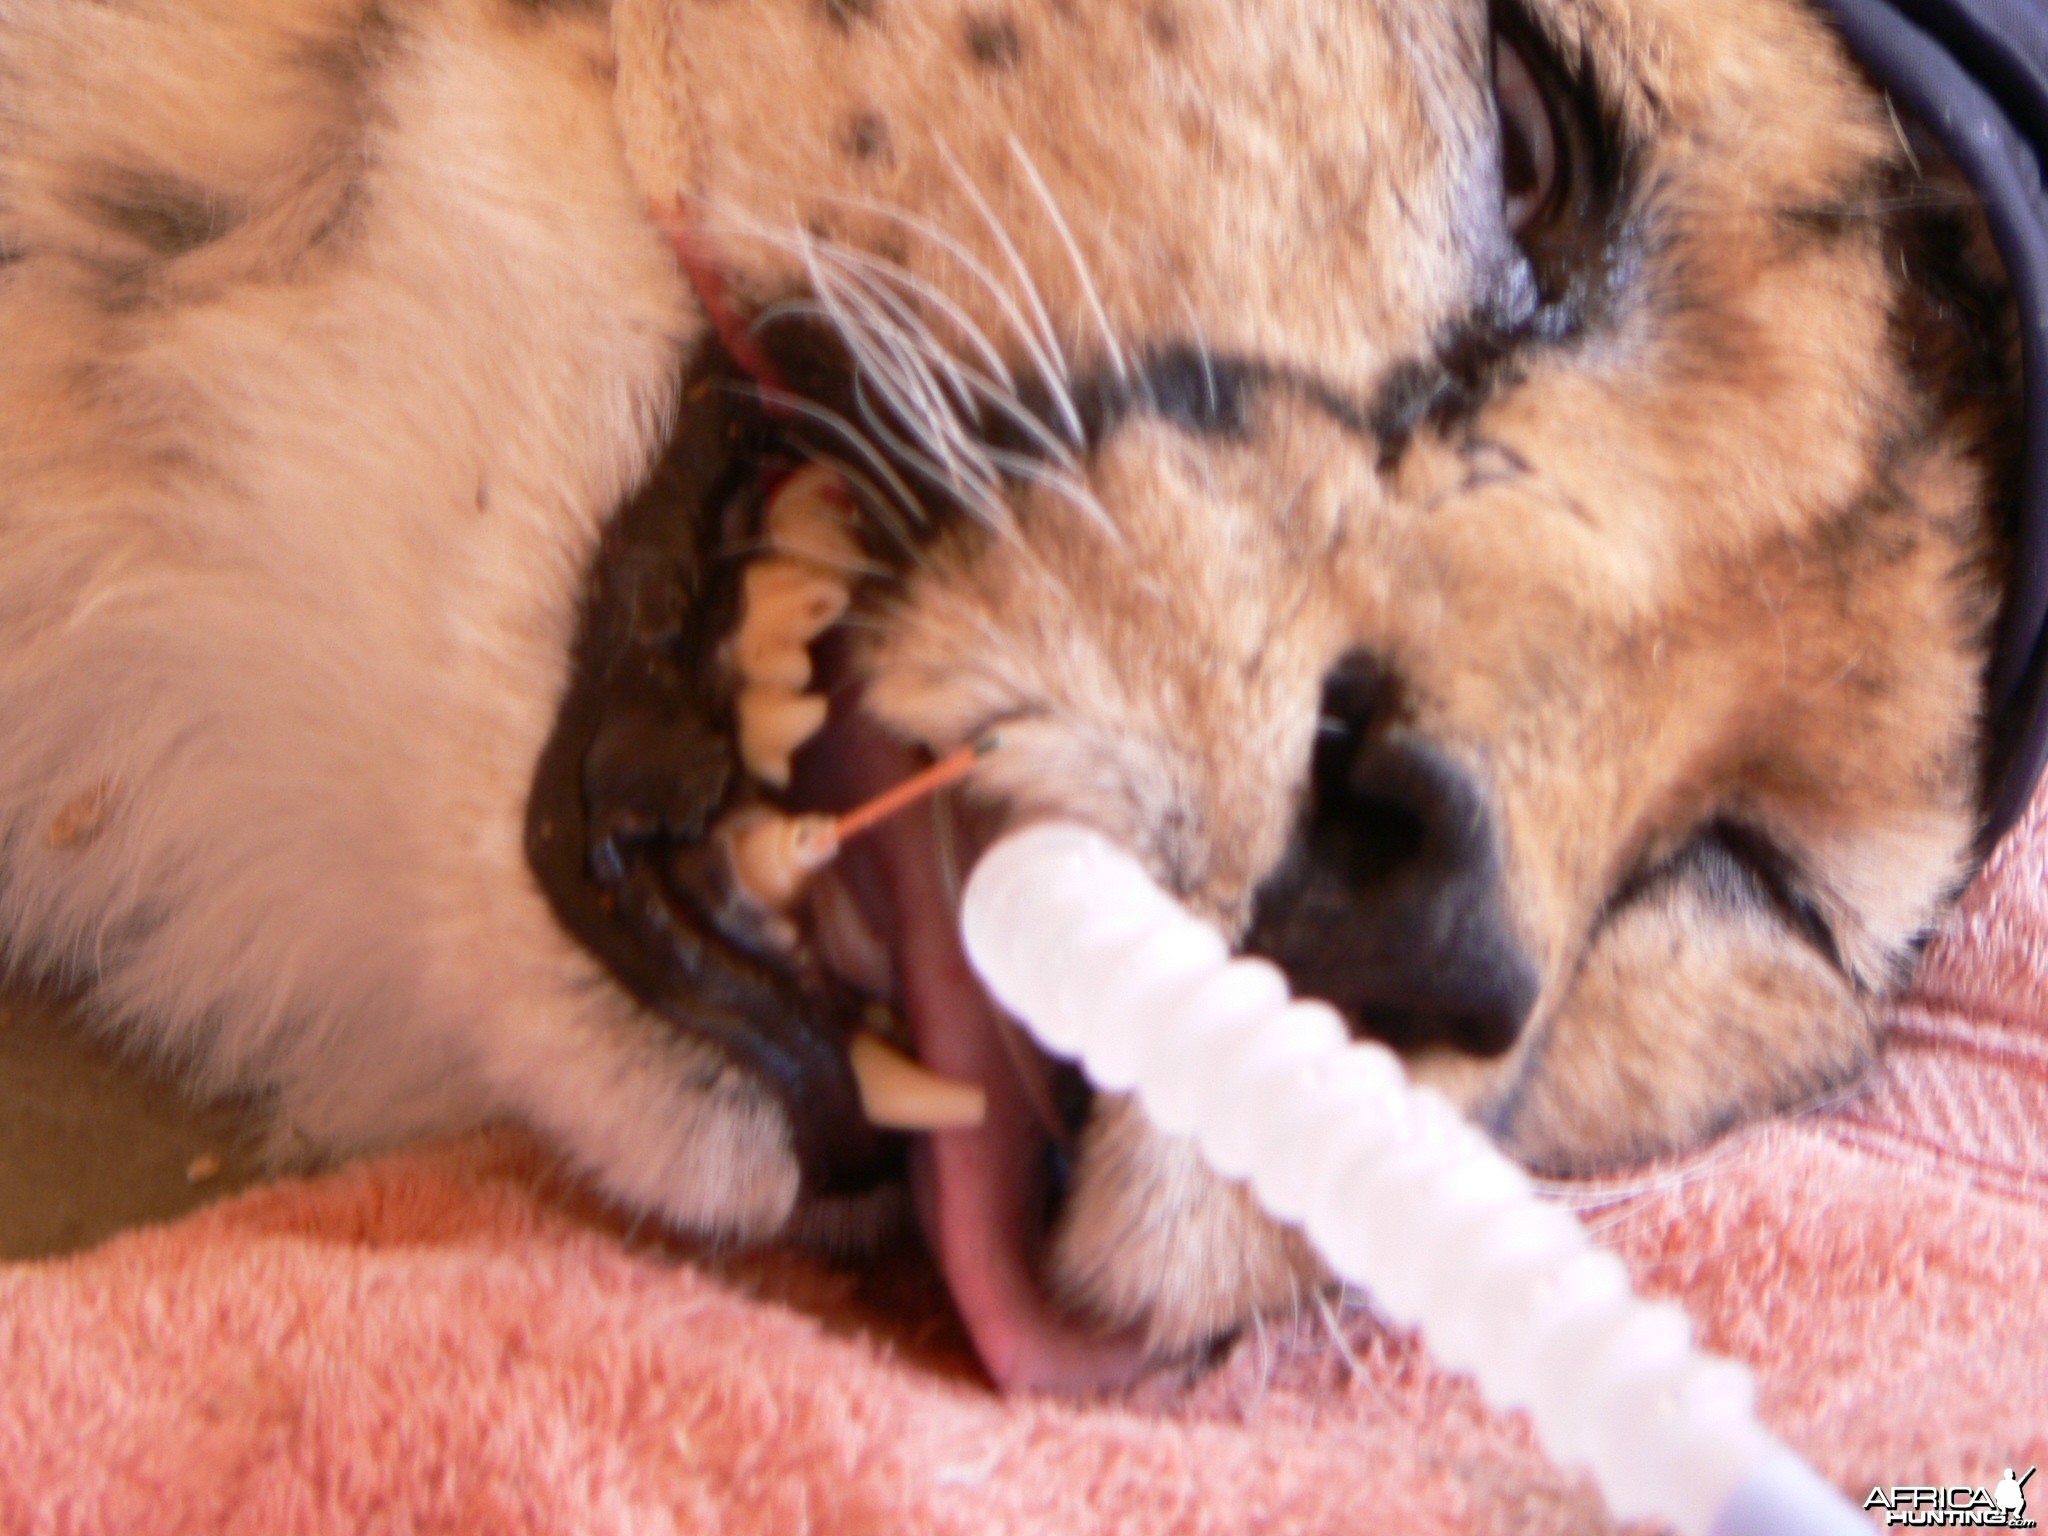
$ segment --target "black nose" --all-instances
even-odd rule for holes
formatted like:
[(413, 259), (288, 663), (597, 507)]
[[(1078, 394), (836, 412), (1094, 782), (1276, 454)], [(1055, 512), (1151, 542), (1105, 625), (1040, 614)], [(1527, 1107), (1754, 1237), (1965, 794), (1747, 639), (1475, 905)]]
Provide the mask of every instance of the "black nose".
[(1288, 853), (1258, 893), (1246, 948), (1282, 965), (1299, 991), (1334, 1002), (1362, 1031), (1403, 1049), (1444, 1043), (1481, 1055), (1500, 1055), (1517, 1039), (1536, 998), (1540, 978), (1508, 930), (1502, 896), (1499, 839), (1486, 792), (1476, 777), (1406, 726), (1386, 721), (1388, 686), (1372, 658), (1354, 654), (1328, 677), (1303, 823)]

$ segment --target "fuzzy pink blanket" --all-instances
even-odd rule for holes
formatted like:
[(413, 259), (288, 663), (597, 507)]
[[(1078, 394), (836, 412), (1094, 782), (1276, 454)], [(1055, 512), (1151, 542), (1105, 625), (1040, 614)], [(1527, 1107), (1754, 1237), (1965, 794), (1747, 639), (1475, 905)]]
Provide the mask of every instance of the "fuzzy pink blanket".
[[(1489, 1414), (1472, 1390), (1360, 1307), (1263, 1329), (1206, 1376), (1153, 1380), (1113, 1402), (1002, 1401), (983, 1386), (929, 1276), (910, 1262), (855, 1278), (787, 1255), (716, 1261), (635, 1237), (554, 1180), (540, 1151), (509, 1132), (366, 1163), (324, 1179), (277, 1185), (72, 1259), (0, 1268), (0, 1527), (8, 1532), (825, 1532), (1588, 1532), (1607, 1529), (1588, 1484), (1545, 1463), (1522, 1422)], [(1711, 1344), (1755, 1366), (1765, 1418), (1860, 1503), (1879, 1484), (1994, 1484), (2004, 1469), (2048, 1461), (2048, 800), (1973, 889), (1898, 1016), (1884, 1070), (1850, 1102), (1745, 1134), (1631, 1184), (1571, 1191), (1648, 1291), (1683, 1298)]]

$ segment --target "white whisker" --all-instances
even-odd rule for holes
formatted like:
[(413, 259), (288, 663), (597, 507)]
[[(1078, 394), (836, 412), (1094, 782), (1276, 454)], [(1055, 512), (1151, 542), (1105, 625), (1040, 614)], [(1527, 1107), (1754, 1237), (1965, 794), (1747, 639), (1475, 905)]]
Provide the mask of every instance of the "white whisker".
[(853, 380), (854, 395), (867, 431), (885, 449), (906, 464), (939, 483), (953, 483), (956, 493), (970, 512), (977, 513), (983, 521), (992, 525), (1007, 520), (998, 495), (991, 489), (988, 500), (978, 501), (970, 499), (965, 489), (952, 482), (944, 466), (896, 433), (868, 397), (864, 374), (856, 373)]
[(1077, 478), (1028, 458), (990, 448), (988, 458), (993, 465), (1013, 478), (1040, 486), (1064, 498), (1089, 517), (1112, 542), (1122, 544), (1122, 532), (1090, 488)]
[[(938, 151), (1005, 257), (1036, 322), (1043, 349), (1041, 366), (1056, 406), (1077, 448), (1085, 443), (1086, 434), (1073, 401), (1070, 375), (1056, 332), (1029, 269), (994, 210), (942, 139), (938, 145)], [(1032, 333), (1028, 326), (1019, 337), (1029, 346)]]
[(876, 502), (878, 509), (891, 509), (902, 519), (893, 531), (901, 543), (910, 544), (909, 525), (923, 520), (919, 500), (888, 461), (853, 424), (838, 413), (808, 400), (768, 386), (759, 386), (755, 392), (764, 404), (803, 416), (835, 433), (848, 443), (887, 488), (889, 494)]
[(907, 355), (904, 339), (878, 315), (862, 294), (838, 291), (835, 280), (819, 270), (815, 283), (831, 318), (856, 356), (855, 387), (866, 411), (865, 385), (871, 380), (903, 429), (917, 439), (923, 459), (939, 467), (934, 477), (949, 485), (957, 496), (969, 497), (968, 480), (975, 480), (974, 495), (986, 494), (992, 483), (970, 463), (976, 452), (928, 371), (914, 355)]
[[(826, 301), (784, 300), (763, 311), (756, 324), (791, 316), (820, 319), (842, 335), (855, 356), (854, 388), (870, 435), (885, 440), (884, 446), (936, 482), (949, 485), (964, 502), (993, 493), (993, 482), (979, 480), (971, 492), (950, 460), (949, 445), (930, 435), (938, 421), (952, 421), (951, 412), (922, 409), (908, 394), (916, 388), (878, 347), (885, 339), (874, 335), (868, 327)], [(886, 425), (865, 394), (864, 381), (870, 378), (880, 387), (894, 415), (923, 440), (914, 447)], [(925, 521), (920, 503), (912, 502), (918, 509), (917, 521)]]
[[(877, 501), (900, 510), (906, 527), (929, 520), (924, 504), (894, 469), (898, 464), (944, 486), (970, 513), (1020, 543), (1004, 490), (1004, 480), (1035, 485), (1073, 505), (1110, 538), (1121, 533), (1090, 485), (1075, 449), (1083, 435), (1061, 358), (1047, 353), (1051, 322), (1014, 245), (995, 224), (992, 211), (949, 154), (947, 160), (1019, 275), (1038, 321), (1035, 327), (983, 265), (943, 230), (922, 219), (858, 198), (836, 199), (896, 220), (934, 243), (993, 293), (1066, 419), (1074, 443), (1024, 401), (1001, 354), (962, 307), (941, 290), (898, 265), (852, 248), (818, 240), (796, 226), (773, 228), (746, 210), (716, 203), (712, 209), (723, 233), (767, 245), (800, 261), (812, 293), (771, 303), (752, 319), (753, 330), (793, 316), (825, 323), (843, 339), (852, 360), (857, 424), (830, 411), (775, 395), (775, 400), (842, 435), (882, 485)], [(1075, 244), (1035, 169), (1023, 161), (1068, 249), (1120, 368), (1125, 365)], [(988, 443), (982, 423), (1007, 422), (1028, 443), (1032, 453), (999, 449)], [(927, 305), (964, 337), (968, 358), (941, 341), (919, 309)]]
[[(817, 201), (890, 221), (926, 241), (957, 264), (974, 281), (986, 291), (1019, 340), (1054, 399), (1066, 404), (1066, 395), (1054, 359), (1047, 354), (1043, 343), (1018, 305), (1015, 297), (958, 237), (927, 218), (865, 196), (825, 190), (814, 193)], [(1068, 403), (1066, 413), (1076, 448), (1085, 441), (1078, 418)]]
[(927, 362), (942, 371), (947, 383), (965, 411), (977, 413), (984, 404), (1015, 425), (1067, 469), (1078, 474), (1081, 465), (1070, 447), (1021, 401), (1007, 368), (999, 368), (1000, 377), (965, 365), (949, 351), (902, 297), (877, 291), (871, 282), (865, 287), (873, 302), (883, 305), (906, 333), (905, 342), (917, 347)]
[(1335, 1312), (1321, 1288), (1311, 1292), (1327, 1337), (1346, 1367), (1352, 1379), (1362, 1381), (1366, 1379), (1365, 1369), (1352, 1347)]
[(958, 331), (1000, 387), (1015, 391), (1015, 379), (1002, 355), (963, 306), (933, 284), (902, 267), (844, 245), (824, 248), (831, 259), (863, 270), (874, 280), (894, 285), (908, 298), (929, 306)]
[(1129, 385), (1130, 372), (1124, 351), (1116, 336), (1100, 293), (1068, 223), (1036, 165), (1015, 135), (1011, 133), (1007, 140), (1010, 150), (1034, 189), (1067, 253), (1102, 338), (1111, 367), (1120, 382)]
[(1073, 450), (1082, 440), (1067, 396), (1061, 391), (1020, 310), (984, 266), (944, 230), (926, 220), (865, 198), (827, 193), (827, 200), (895, 221), (928, 240), (965, 269), (990, 292), (1036, 364), (1050, 396), (1064, 406), (1075, 435), (1071, 444), (1024, 404), (1008, 362), (964, 308), (936, 286), (901, 267), (846, 246), (824, 246), (771, 227), (742, 212), (725, 210), (722, 214), (734, 234), (798, 255), (812, 249), (820, 259), (865, 270), (871, 280), (865, 285), (878, 301), (885, 301), (875, 280), (894, 285), (909, 297), (929, 304), (955, 327), (987, 368), (985, 373), (962, 364), (899, 299), (885, 299), (906, 324), (913, 324), (936, 353), (945, 355), (950, 377), (965, 381), (972, 392), (1077, 474), (1081, 468)]
[(1203, 378), (1206, 408), (1213, 418), (1220, 409), (1220, 398), (1214, 367), (1212, 350), (1192, 302), (1183, 285), (1179, 294), (1179, 301), (1193, 339)]
[[(879, 293), (856, 272), (829, 271), (816, 245), (806, 243), (802, 251), (815, 292), (857, 357), (856, 385), (872, 377), (903, 428), (917, 437), (924, 451), (921, 457), (944, 467), (934, 477), (949, 485), (961, 502), (988, 515), (1001, 505), (997, 472), (988, 464), (983, 446), (945, 397), (946, 384), (934, 374), (934, 362), (950, 372), (956, 394), (972, 396), (957, 376), (958, 363), (925, 332), (922, 339), (892, 318), (886, 307), (896, 302), (885, 292)], [(892, 448), (898, 440), (859, 392), (871, 429), (890, 437)]]

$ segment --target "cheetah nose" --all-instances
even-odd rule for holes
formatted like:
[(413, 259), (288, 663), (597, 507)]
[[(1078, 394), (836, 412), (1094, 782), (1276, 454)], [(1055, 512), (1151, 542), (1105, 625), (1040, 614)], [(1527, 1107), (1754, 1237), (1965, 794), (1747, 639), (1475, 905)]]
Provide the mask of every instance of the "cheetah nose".
[(1358, 1029), (1403, 1050), (1445, 1044), (1485, 1057), (1507, 1052), (1519, 1036), (1539, 993), (1540, 975), (1512, 933), (1503, 896), (1500, 839), (1487, 791), (1476, 775), (1407, 727), (1376, 720), (1384, 687), (1356, 687), (1365, 661), (1354, 659), (1328, 681), (1306, 812), (1289, 852), (1258, 891), (1246, 947), (1279, 963), (1299, 991), (1335, 1002)]

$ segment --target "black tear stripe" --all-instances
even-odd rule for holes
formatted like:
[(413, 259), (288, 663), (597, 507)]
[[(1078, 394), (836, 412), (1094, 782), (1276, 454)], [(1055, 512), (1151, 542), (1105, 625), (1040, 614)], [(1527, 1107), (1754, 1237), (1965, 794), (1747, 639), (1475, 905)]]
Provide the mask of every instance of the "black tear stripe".
[[(1525, 348), (1554, 339), (1539, 319), (1505, 323), (1489, 308), (1453, 326), (1431, 353), (1392, 365), (1371, 398), (1363, 400), (1307, 370), (1183, 344), (1167, 345), (1139, 357), (1126, 374), (1100, 369), (1074, 382), (1068, 393), (1081, 424), (1085, 448), (1095, 452), (1131, 417), (1151, 417), (1199, 437), (1242, 440), (1250, 435), (1256, 398), (1265, 393), (1286, 394), (1371, 444), (1380, 472), (1392, 472), (1417, 431), (1427, 428), (1447, 436), (1466, 426), (1496, 393), (1521, 378), (1520, 357)], [(994, 416), (981, 427), (991, 445), (1019, 454), (1042, 451), (1013, 422)], [(1033, 382), (1020, 387), (1023, 406), (1056, 433), (1062, 418), (1047, 387)]]
[(527, 859), (557, 919), (639, 1003), (683, 1036), (703, 1041), (761, 1082), (782, 1107), (806, 1196), (859, 1191), (895, 1171), (902, 1145), (867, 1123), (847, 1056), (840, 1003), (749, 946), (719, 906), (724, 861), (703, 839), (738, 782), (729, 682), (715, 662), (715, 650), (738, 616), (737, 568), (723, 559), (733, 532), (723, 514), (758, 481), (761, 463), (780, 452), (775, 427), (751, 404), (751, 384), (718, 354), (693, 368), (675, 434), (645, 485), (615, 514), (592, 565), (566, 696), (535, 771), (525, 829)]
[[(1258, 396), (1279, 392), (1298, 398), (1355, 434), (1371, 433), (1368, 411), (1344, 392), (1306, 371), (1180, 342), (1153, 349), (1133, 359), (1125, 371), (1099, 369), (1073, 381), (1065, 393), (1080, 424), (1083, 450), (1097, 452), (1128, 420), (1155, 418), (1195, 437), (1240, 441), (1250, 436)], [(1036, 380), (1019, 384), (1020, 406), (1056, 436), (1064, 435), (1065, 416), (1049, 387)], [(994, 413), (981, 424), (981, 433), (992, 446), (1014, 454), (1040, 455), (1044, 448), (1007, 417)]]
[[(1443, 330), (1443, 340), (1423, 356), (1393, 365), (1369, 399), (1360, 397), (1308, 370), (1183, 342), (1164, 343), (1130, 359), (1122, 370), (1100, 365), (1072, 380), (1058, 395), (1024, 360), (1010, 360), (1017, 414), (1036, 421), (1039, 431), (1026, 430), (1011, 413), (986, 408), (974, 431), (991, 448), (1019, 459), (1044, 462), (1050, 455), (1043, 438), (1070, 439), (1069, 406), (1080, 429), (1079, 452), (1096, 454), (1127, 421), (1150, 417), (1201, 439), (1244, 441), (1252, 434), (1259, 397), (1277, 393), (1322, 414), (1369, 448), (1381, 473), (1392, 473), (1416, 432), (1427, 428), (1449, 436), (1466, 427), (1496, 393), (1519, 379), (1527, 349), (1563, 344), (1578, 334), (1578, 319), (1541, 302), (1527, 285), (1502, 284), (1500, 293)], [(870, 411), (885, 410), (875, 390), (863, 401), (852, 392), (853, 361), (843, 341), (826, 321), (778, 317), (762, 328), (761, 342), (798, 395), (849, 424), (861, 424)], [(935, 535), (971, 513), (947, 485), (892, 455), (892, 469), (917, 495), (926, 536)], [(799, 421), (791, 434), (820, 453), (858, 463), (862, 454), (840, 432)], [(884, 421), (898, 437), (915, 440), (903, 423)], [(1505, 471), (1525, 474), (1528, 468), (1508, 455)]]

